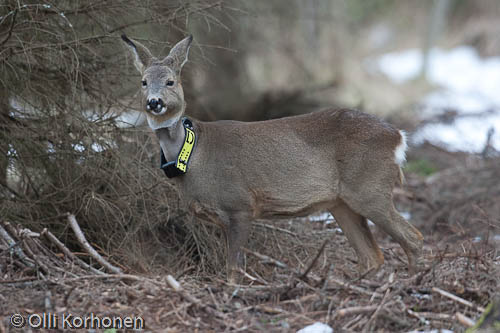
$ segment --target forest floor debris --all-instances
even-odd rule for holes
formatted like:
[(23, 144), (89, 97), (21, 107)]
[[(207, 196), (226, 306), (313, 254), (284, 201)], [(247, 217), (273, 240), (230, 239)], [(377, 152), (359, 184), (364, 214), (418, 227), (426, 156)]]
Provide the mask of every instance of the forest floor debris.
[[(26, 318), (49, 313), (59, 317), (61, 327), (63, 315), (142, 319), (144, 331), (186, 332), (190, 331), (211, 332), (233, 331), (256, 332), (283, 332), (296, 331), (318, 322), (326, 324), (336, 331), (358, 332), (379, 331), (418, 331), (441, 329), (461, 332), (474, 325), (498, 291), (500, 276), (500, 247), (493, 237), (485, 237), (485, 232), (498, 229), (498, 221), (488, 214), (496, 209), (495, 202), (500, 202), (500, 196), (495, 187), (488, 186), (486, 179), (496, 172), (491, 166), (472, 169), (476, 181), (466, 182), (456, 174), (436, 180), (431, 191), (442, 190), (439, 201), (427, 193), (425, 182), (418, 183), (413, 179), (405, 190), (395, 192), (398, 205), (407, 206), (410, 199), (414, 201), (409, 207), (413, 217), (425, 216), (425, 201), (414, 203), (424, 197), (434, 205), (440, 202), (440, 218), (430, 219), (436, 224), (423, 227), (426, 238), (424, 253), (425, 269), (414, 276), (408, 276), (404, 251), (387, 237), (377, 236), (386, 261), (381, 270), (360, 275), (356, 268), (356, 258), (346, 239), (333, 223), (294, 221), (279, 221), (270, 226), (259, 222), (246, 252), (247, 264), (239, 285), (227, 284), (224, 273), (207, 273), (191, 268), (180, 273), (170, 272), (166, 266), (164, 274), (144, 274), (117, 267), (106, 261), (106, 254), (101, 252), (99, 261), (82, 239), (80, 247), (85, 253), (70, 250), (48, 230), (37, 233), (15, 224), (0, 221), (0, 332), (15, 332), (10, 321), (13, 314), (20, 314)], [(463, 196), (469, 200), (457, 207), (459, 191), (448, 190), (453, 179), (469, 186)], [(460, 221), (461, 229), (439, 226), (443, 218), (456, 227), (456, 210), (470, 214)], [(486, 220), (473, 234), (475, 225), (467, 225), (478, 218)], [(78, 224), (68, 215), (68, 224)], [(481, 234), (481, 242), (475, 239)]]

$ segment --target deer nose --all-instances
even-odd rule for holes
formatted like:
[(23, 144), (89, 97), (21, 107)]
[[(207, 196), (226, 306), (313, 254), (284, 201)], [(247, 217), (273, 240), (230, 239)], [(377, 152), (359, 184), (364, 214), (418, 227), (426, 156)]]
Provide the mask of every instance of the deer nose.
[(152, 98), (147, 101), (147, 109), (156, 112), (160, 112), (161, 110), (165, 105), (162, 99), (161, 98), (157, 99), (156, 98)]

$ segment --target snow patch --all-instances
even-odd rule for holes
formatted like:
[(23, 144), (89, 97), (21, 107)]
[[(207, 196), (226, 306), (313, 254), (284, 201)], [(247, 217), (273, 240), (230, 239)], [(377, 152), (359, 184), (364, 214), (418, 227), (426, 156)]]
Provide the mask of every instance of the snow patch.
[(305, 327), (296, 332), (298, 333), (333, 333), (333, 329), (329, 326), (320, 322), (317, 322), (313, 324)]
[(325, 224), (330, 224), (334, 222), (335, 220), (333, 216), (329, 213), (327, 212), (323, 212), (325, 213), (315, 214), (317, 215), (312, 215), (308, 217), (310, 222), (325, 222)]
[(416, 298), (420, 300), (426, 299), (424, 300), (430, 300), (432, 299), (431, 295), (427, 294), (416, 293), (412, 293), (411, 296)]
[[(450, 111), (454, 112), (457, 116), (454, 120), (447, 122), (429, 123), (417, 130), (412, 137), (412, 143), (419, 144), (428, 141), (451, 151), (462, 151), (474, 153), (479, 153), (484, 148), (488, 131), (493, 128), (494, 132), (490, 142), (493, 148), (500, 151), (500, 95), (497, 90), (500, 85), (500, 57), (481, 58), (473, 47), (466, 46), (460, 46), (450, 50), (435, 48), (430, 51), (427, 78), (430, 83), (440, 87), (420, 100), (419, 110), (422, 119), (428, 119)], [(385, 54), (376, 59), (368, 59), (367, 64), (370, 69), (374, 69), (384, 74), (397, 84), (402, 84), (416, 78), (420, 75), (422, 63), (422, 54), (420, 49), (411, 49), (404, 51)]]
[(381, 72), (390, 78), (394, 83), (401, 84), (417, 77), (421, 69), (422, 63), (421, 51), (417, 49), (408, 50), (406, 51), (385, 54), (375, 61), (375, 67)]
[(76, 151), (81, 153), (85, 151), (85, 146), (79, 143), (77, 144), (72, 144), (73, 149)]
[[(482, 241), (484, 239), (480, 236), (477, 236), (472, 239), (473, 244), (474, 243), (477, 243)], [(500, 241), (500, 234), (497, 234), (492, 237), (492, 240), (496, 242), (496, 241)]]
[(412, 137), (412, 143), (417, 145), (428, 141), (432, 143), (445, 148), (450, 151), (461, 151), (473, 153), (479, 153), (484, 149), (489, 129), (492, 128), (495, 130), (490, 142), (493, 148), (500, 152), (500, 112), (495, 113), (479, 115), (473, 117), (469, 116), (456, 118), (451, 123), (430, 123), (425, 125), (416, 131)]
[(409, 220), (411, 219), (411, 213), (409, 212), (399, 212), (399, 213), (404, 219)]

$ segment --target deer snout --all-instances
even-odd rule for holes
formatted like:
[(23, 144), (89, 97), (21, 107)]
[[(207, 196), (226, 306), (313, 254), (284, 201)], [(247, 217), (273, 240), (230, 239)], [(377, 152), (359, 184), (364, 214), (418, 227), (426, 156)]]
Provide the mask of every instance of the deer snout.
[(150, 110), (156, 113), (160, 113), (165, 105), (164, 101), (160, 98), (156, 99), (157, 98), (147, 99), (147, 104), (146, 106), (147, 110)]

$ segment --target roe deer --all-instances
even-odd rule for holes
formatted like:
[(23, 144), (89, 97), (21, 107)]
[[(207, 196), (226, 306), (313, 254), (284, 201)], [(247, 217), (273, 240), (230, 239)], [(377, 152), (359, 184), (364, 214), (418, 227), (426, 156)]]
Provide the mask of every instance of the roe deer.
[(147, 48), (123, 35), (122, 37), (132, 52), (135, 65), (141, 74), (145, 108), (148, 124), (158, 137), (162, 152), (162, 167), (179, 190), (181, 201), (195, 215), (223, 226), (227, 240), (227, 270), (229, 280), (234, 282), (241, 257), (240, 247), (247, 242), (252, 221), (280, 217), (304, 216), (322, 210), (331, 212), (356, 252), (361, 271), (378, 269), (385, 259), (367, 224), (368, 218), (401, 245), (407, 255), (410, 274), (416, 272), (424, 239), (421, 233), (404, 219), (394, 208), (392, 190), (397, 180), (402, 179), (401, 163), (405, 160), (406, 141), (404, 133), (373, 116), (357, 111), (347, 109), (322, 111), (304, 115), (257, 122), (181, 120), (186, 108), (180, 77), (182, 67), (187, 61), (192, 35), (177, 43), (163, 59), (155, 58)]

